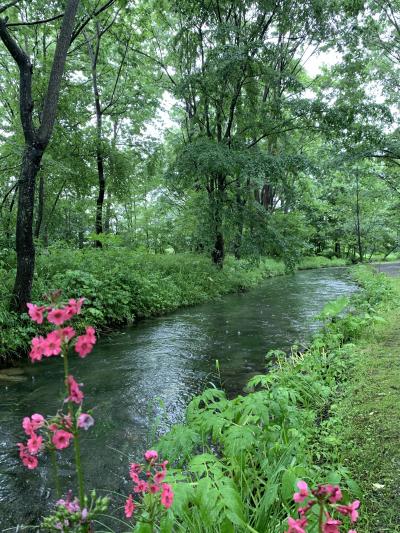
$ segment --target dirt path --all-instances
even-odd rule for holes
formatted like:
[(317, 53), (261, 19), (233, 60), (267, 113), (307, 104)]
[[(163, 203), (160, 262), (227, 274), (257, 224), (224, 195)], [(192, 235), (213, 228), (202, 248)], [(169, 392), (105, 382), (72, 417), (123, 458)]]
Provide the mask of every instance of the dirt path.
[(373, 265), (376, 269), (379, 272), (383, 272), (392, 277), (395, 277), (400, 276), (400, 262), (395, 262), (397, 263), (373, 263)]

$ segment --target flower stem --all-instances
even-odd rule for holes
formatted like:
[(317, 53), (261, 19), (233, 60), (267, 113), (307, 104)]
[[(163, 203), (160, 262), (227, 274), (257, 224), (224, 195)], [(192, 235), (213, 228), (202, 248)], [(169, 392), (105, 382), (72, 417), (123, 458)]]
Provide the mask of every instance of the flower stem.
[(323, 517), (324, 507), (322, 503), (320, 502), (319, 518), (318, 523), (318, 531), (319, 533), (323, 533)]
[(84, 484), (82, 468), (81, 462), (80, 447), (78, 431), (75, 431), (74, 437), (75, 463), (78, 483), (80, 507), (83, 509), (84, 503)]
[[(81, 509), (83, 508), (84, 504), (84, 484), (80, 450), (79, 435), (77, 428), (73, 431), (74, 437), (75, 465), (76, 472), (77, 476), (79, 496), (79, 500)], [(66, 395), (69, 396), (68, 377), (69, 370), (68, 359), (68, 346), (67, 344), (63, 351), (63, 352), (65, 383)], [(72, 421), (73, 419), (73, 406), (71, 401), (68, 401), (68, 410)]]
[(67, 390), (67, 395), (69, 395), (69, 393), (67, 385), (68, 371), (69, 373), (68, 364), (68, 346), (65, 346), (63, 350), (63, 356), (64, 368), (65, 386)]
[(60, 482), (58, 472), (57, 460), (56, 455), (56, 451), (52, 448), (50, 452), (54, 476), (56, 492), (57, 498), (61, 498), (61, 493)]

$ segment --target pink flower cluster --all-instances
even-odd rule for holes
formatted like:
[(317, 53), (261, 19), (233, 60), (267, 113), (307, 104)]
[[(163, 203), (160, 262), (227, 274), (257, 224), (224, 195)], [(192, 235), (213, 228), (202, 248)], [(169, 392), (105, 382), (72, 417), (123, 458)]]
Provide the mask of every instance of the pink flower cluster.
[[(44, 449), (46, 441), (48, 447), (53, 446), (55, 449), (60, 450), (67, 448), (74, 437), (74, 423), (70, 414), (66, 415), (61, 413), (54, 418), (47, 422), (43, 416), (39, 414), (35, 414), (30, 417), (23, 418), (22, 426), (25, 432), (29, 437), (26, 443), (18, 443), (19, 453), (21, 459), (24, 465), (30, 469), (35, 469), (38, 465), (38, 453)], [(75, 423), (77, 428), (87, 430), (94, 425), (94, 419), (89, 413), (80, 413), (77, 417)], [(38, 435), (37, 432), (40, 429), (44, 435)]]
[[(352, 523), (356, 522), (359, 514), (358, 510), (360, 503), (357, 499), (352, 503), (348, 505), (338, 504), (343, 498), (342, 492), (339, 486), (335, 485), (319, 485), (316, 489), (310, 490), (305, 481), (300, 481), (296, 484), (299, 490), (294, 494), (293, 499), (295, 503), (305, 503), (304, 506), (298, 508), (300, 519), (295, 519), (289, 516), (288, 521), (289, 528), (285, 533), (307, 533), (306, 529), (309, 524), (308, 512), (317, 504), (321, 508), (319, 528), (319, 533), (340, 533), (340, 528), (342, 521), (331, 516), (333, 512), (337, 512), (343, 516), (348, 517)], [(351, 529), (347, 533), (357, 533), (355, 530)]]
[(80, 314), (84, 299), (82, 298), (76, 300), (71, 298), (66, 306), (62, 307), (46, 306), (38, 306), (28, 302), (28, 313), (32, 320), (39, 324), (43, 323), (46, 312), (48, 322), (60, 327), (49, 333), (46, 337), (40, 336), (34, 337), (31, 342), (31, 346), (30, 357), (32, 362), (41, 361), (42, 357), (48, 357), (60, 355), (63, 345), (70, 342), (75, 336), (76, 338), (74, 348), (80, 357), (85, 357), (91, 352), (96, 341), (95, 331), (93, 327), (87, 327), (84, 334), (76, 337), (76, 332), (71, 326), (61, 327), (65, 322), (73, 318), (75, 315)]
[[(173, 503), (174, 495), (171, 485), (164, 482), (167, 472), (167, 468), (168, 460), (161, 463), (157, 463), (158, 457), (158, 453), (154, 450), (149, 450), (145, 452), (144, 457), (147, 464), (143, 465), (136, 463), (131, 464), (129, 473), (134, 485), (133, 492), (142, 497), (146, 494), (157, 495), (161, 504), (165, 509), (169, 509)], [(138, 504), (134, 502), (134, 495), (130, 494), (125, 503), (125, 517), (131, 518), (136, 509)], [(141, 474), (144, 478), (140, 478)]]
[(43, 444), (43, 437), (35, 432), (45, 424), (45, 420), (43, 416), (39, 414), (34, 414), (30, 417), (24, 417), (22, 424), (25, 433), (29, 438), (26, 444), (22, 443), (18, 443), (19, 453), (21, 459), (24, 465), (29, 469), (35, 469), (38, 465), (37, 455), (42, 448)]

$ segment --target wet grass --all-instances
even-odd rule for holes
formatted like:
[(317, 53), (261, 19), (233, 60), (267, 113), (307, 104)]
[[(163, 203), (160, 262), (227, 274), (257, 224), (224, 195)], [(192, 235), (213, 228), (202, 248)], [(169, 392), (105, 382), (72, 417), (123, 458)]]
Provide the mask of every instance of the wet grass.
[(307, 256), (303, 258), (298, 266), (298, 270), (306, 270), (310, 269), (332, 267), (345, 266), (350, 263), (344, 259), (335, 257), (331, 258), (326, 257), (322, 256)]
[[(361, 519), (356, 530), (366, 533), (400, 532), (400, 328), (400, 308), (384, 312), (385, 323), (381, 323), (356, 347), (355, 366), (351, 370), (353, 376), (343, 399), (340, 403), (337, 417), (341, 422), (338, 430), (344, 443), (344, 461), (350, 469), (352, 476), (360, 485), (363, 492)], [(400, 279), (393, 280), (400, 296)]]

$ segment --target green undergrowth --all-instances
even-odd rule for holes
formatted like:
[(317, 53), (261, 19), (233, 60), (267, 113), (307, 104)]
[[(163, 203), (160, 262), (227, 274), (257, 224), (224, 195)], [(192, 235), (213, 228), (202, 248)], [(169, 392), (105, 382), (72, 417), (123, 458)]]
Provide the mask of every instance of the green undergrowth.
[[(215, 269), (207, 257), (192, 254), (156, 255), (131, 252), (124, 249), (85, 250), (51, 249), (38, 255), (32, 297), (32, 301), (38, 304), (45, 302), (43, 295), (60, 288), (68, 298), (84, 296), (87, 301), (80, 319), (81, 325), (90, 324), (102, 331), (131, 323), (140, 318), (164, 314), (180, 307), (196, 304), (218, 298), (225, 294), (246, 290), (257, 285), (263, 278), (284, 274), (285, 268), (282, 262), (267, 258), (256, 263), (243, 260), (238, 261), (228, 256), (223, 270)], [(0, 362), (20, 355), (27, 347), (33, 335), (44, 332), (29, 320), (27, 315), (21, 317), (7, 310), (15, 275), (15, 260), (3, 258), (0, 263)]]
[(400, 532), (400, 449), (399, 445), (400, 433), (400, 310), (397, 304), (400, 294), (400, 279), (392, 280), (397, 297), (394, 304), (381, 311), (382, 320), (376, 323), (358, 344), (354, 354), (350, 383), (345, 395), (337, 407), (336, 417), (341, 422), (336, 425), (336, 435), (342, 451), (342, 460), (361, 485), (364, 503), (358, 531), (366, 533)]
[[(269, 371), (250, 380), (246, 394), (229, 400), (221, 389), (209, 388), (190, 402), (184, 423), (177, 425), (156, 444), (158, 452), (174, 465), (173, 479), (176, 496), (172, 514), (163, 525), (162, 531), (178, 531), (227, 533), (232, 532), (283, 532), (287, 527), (287, 517), (293, 510), (292, 496), (298, 479), (303, 479), (312, 485), (323, 482), (340, 483), (346, 498), (362, 497), (362, 491), (343, 462), (342, 440), (336, 429), (340, 424), (337, 413), (338, 400), (345, 396), (357, 358), (355, 345), (375, 324), (380, 323), (380, 309), (394, 298), (391, 282), (383, 275), (375, 274), (365, 268), (358, 268), (357, 278), (363, 289), (350, 300), (342, 299), (327, 306), (321, 314), (325, 326), (314, 338), (307, 352), (289, 357), (275, 350), (267, 358)], [(345, 307), (349, 311), (342, 317)]]
[(350, 263), (344, 259), (340, 258), (330, 258), (322, 256), (310, 256), (308, 257), (304, 257), (300, 262), (298, 266), (298, 270), (304, 270), (318, 268), (335, 267), (347, 266)]

